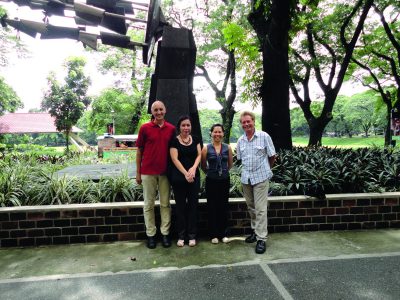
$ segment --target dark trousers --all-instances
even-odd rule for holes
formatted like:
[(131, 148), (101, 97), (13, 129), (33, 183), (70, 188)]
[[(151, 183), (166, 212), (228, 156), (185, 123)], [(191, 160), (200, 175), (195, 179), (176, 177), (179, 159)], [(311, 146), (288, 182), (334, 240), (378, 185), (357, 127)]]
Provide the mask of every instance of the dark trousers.
[(199, 191), (200, 187), (200, 181), (199, 177), (196, 177), (194, 182), (192, 183), (185, 182), (181, 183), (172, 183), (173, 192), (176, 204), (176, 226), (178, 235), (178, 239), (185, 239), (187, 234), (188, 239), (196, 239), (197, 231), (197, 218), (198, 196)]
[(220, 239), (227, 236), (227, 230), (228, 208), (229, 192), (230, 182), (229, 178), (220, 180), (216, 179), (212, 179), (207, 177), (206, 180), (207, 209), (208, 209), (209, 233), (211, 238), (215, 238), (215, 237)]

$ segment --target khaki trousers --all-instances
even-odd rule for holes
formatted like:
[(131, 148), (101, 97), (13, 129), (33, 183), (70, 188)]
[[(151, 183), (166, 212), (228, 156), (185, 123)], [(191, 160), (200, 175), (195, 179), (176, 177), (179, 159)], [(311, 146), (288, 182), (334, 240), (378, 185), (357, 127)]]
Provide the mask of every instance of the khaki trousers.
[(257, 236), (257, 240), (266, 240), (268, 235), (268, 228), (267, 230), (268, 222), (267, 216), (268, 206), (268, 197), (269, 181), (267, 180), (262, 182), (255, 185), (245, 184), (242, 183), (243, 192), (251, 219), (251, 227), (254, 231)]
[(161, 219), (160, 230), (163, 235), (168, 235), (170, 230), (171, 222), (170, 192), (170, 184), (166, 175), (142, 175), (143, 194), (144, 200), (144, 205), (143, 210), (147, 236), (153, 236), (156, 234), (157, 230), (155, 223), (155, 216), (154, 209), (157, 193), (159, 194), (160, 206), (160, 211)]

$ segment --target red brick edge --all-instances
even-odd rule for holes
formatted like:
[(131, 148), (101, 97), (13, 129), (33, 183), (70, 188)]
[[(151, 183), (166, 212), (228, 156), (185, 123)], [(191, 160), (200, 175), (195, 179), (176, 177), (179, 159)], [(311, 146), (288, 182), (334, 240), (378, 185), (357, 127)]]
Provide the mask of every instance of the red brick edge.
[[(143, 202), (122, 202), (118, 203), (85, 204), (0, 208), (0, 247), (18, 247), (60, 244), (89, 243), (134, 240), (146, 239), (143, 212)], [(321, 200), (300, 196), (276, 197), (270, 197), (268, 215), (269, 233), (330, 230), (376, 229), (381, 228), (400, 228), (400, 192), (395, 193), (369, 194), (346, 194), (328, 195), (326, 200)], [(244, 199), (230, 199), (229, 226), (231, 235), (243, 235), (250, 232), (250, 223), (246, 205)], [(207, 236), (207, 213), (205, 200), (201, 198), (199, 208), (199, 216), (198, 223), (200, 236)], [(174, 221), (174, 204), (172, 200), (172, 212)]]

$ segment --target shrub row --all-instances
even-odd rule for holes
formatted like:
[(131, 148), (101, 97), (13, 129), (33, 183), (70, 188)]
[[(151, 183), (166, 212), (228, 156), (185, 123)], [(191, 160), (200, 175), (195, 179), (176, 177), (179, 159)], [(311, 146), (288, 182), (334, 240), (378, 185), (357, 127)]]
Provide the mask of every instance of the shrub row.
[[(271, 194), (276, 195), (308, 195), (323, 199), (327, 193), (346, 193), (400, 191), (400, 152), (388, 149), (368, 148), (358, 149), (318, 148), (296, 148), (279, 152), (277, 162), (273, 169), (274, 175), (271, 184)], [(100, 162), (94, 154), (72, 155), (67, 156), (18, 153), (13, 152), (0, 157), (0, 206), (39, 205), (125, 201), (134, 201), (142, 199), (142, 188), (125, 174), (117, 177), (105, 177), (96, 182), (69, 177), (58, 178), (54, 173), (70, 165), (106, 163), (106, 161)], [(241, 197), (242, 193), (240, 181), (241, 162), (235, 161), (235, 166), (231, 172), (231, 186), (230, 193), (231, 197)], [(202, 174), (201, 197), (205, 197), (204, 188), (204, 174)]]
[(349, 193), (372, 192), (383, 192), (398, 191), (400, 187), (400, 152), (392, 149), (368, 148), (353, 149), (331, 148), (322, 147), (320, 148), (295, 148), (290, 151), (280, 151), (277, 163), (274, 169), (274, 177), (271, 189), (274, 194), (283, 195), (308, 195), (323, 198), (326, 193)]

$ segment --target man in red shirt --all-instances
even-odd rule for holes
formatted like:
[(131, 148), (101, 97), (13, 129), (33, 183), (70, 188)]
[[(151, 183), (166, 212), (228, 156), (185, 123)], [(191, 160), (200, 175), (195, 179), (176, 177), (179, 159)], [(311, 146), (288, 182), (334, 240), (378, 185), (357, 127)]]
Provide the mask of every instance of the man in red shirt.
[(146, 229), (146, 233), (148, 237), (147, 247), (153, 250), (156, 246), (156, 242), (155, 237), (157, 230), (155, 223), (154, 206), (158, 191), (160, 203), (160, 210), (161, 220), (160, 229), (162, 236), (162, 245), (165, 247), (171, 247), (171, 241), (169, 235), (171, 220), (170, 195), (170, 184), (166, 175), (167, 169), (169, 150), (169, 144), (171, 140), (175, 135), (175, 127), (165, 120), (166, 109), (164, 104), (160, 101), (156, 100), (151, 107), (151, 111), (153, 118), (150, 122), (144, 124), (140, 127), (138, 137), (136, 144), (138, 148), (136, 158), (136, 164), (137, 168), (136, 181), (139, 184), (143, 184), (144, 210), (144, 217)]

